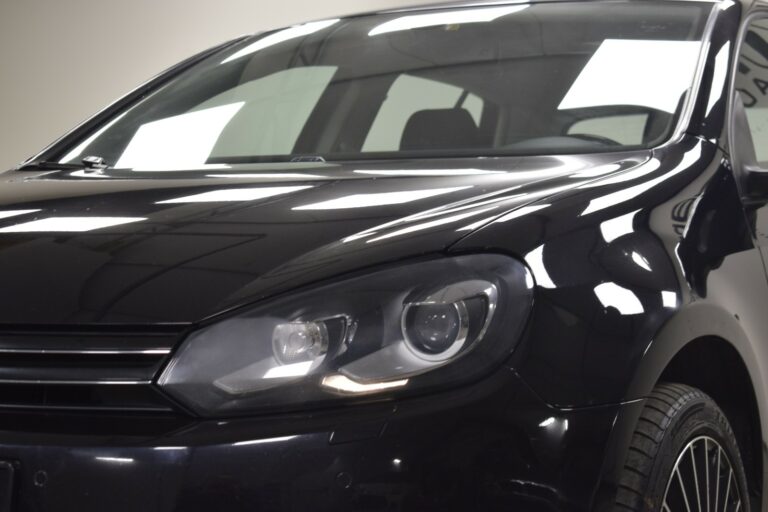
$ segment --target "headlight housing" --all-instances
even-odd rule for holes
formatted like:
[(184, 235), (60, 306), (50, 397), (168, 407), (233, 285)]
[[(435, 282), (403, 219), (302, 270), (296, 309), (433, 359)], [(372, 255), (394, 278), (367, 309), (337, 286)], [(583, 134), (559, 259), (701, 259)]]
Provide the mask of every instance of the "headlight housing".
[(344, 399), (379, 397), (435, 390), (479, 378), (504, 361), (518, 341), (532, 304), (532, 279), (524, 264), (503, 255), (483, 254), (408, 263), (348, 278), (268, 301), (194, 332), (184, 342), (158, 381), (165, 391), (203, 416), (230, 416), (276, 407), (284, 409), (322, 405)]

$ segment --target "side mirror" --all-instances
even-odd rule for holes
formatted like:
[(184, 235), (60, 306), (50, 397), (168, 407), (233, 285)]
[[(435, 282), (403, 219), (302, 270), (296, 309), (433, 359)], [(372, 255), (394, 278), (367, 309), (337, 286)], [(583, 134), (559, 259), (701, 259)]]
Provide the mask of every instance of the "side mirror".
[(734, 97), (730, 138), (731, 144), (732, 156), (737, 174), (742, 184), (742, 192), (746, 199), (758, 200), (763, 199), (768, 199), (768, 169), (761, 167), (757, 159), (754, 143), (746, 111), (740, 94), (737, 90)]

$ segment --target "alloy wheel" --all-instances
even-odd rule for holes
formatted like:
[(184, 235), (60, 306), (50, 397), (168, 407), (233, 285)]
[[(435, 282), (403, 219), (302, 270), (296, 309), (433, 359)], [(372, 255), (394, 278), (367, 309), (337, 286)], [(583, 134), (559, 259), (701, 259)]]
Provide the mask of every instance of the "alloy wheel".
[(716, 440), (707, 436), (700, 436), (689, 442), (679, 455), (668, 481), (661, 512), (738, 512), (742, 510), (742, 498), (737, 479), (731, 462), (726, 452)]

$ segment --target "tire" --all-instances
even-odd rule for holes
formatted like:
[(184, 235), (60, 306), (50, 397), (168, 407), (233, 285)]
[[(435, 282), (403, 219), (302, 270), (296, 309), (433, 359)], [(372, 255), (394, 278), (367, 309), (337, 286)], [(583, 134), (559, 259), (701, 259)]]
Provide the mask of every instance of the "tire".
[(647, 399), (636, 427), (618, 485), (615, 510), (622, 512), (695, 512), (699, 511), (722, 512), (749, 512), (750, 508), (745, 474), (736, 439), (726, 417), (712, 399), (698, 389), (679, 384), (660, 384)]

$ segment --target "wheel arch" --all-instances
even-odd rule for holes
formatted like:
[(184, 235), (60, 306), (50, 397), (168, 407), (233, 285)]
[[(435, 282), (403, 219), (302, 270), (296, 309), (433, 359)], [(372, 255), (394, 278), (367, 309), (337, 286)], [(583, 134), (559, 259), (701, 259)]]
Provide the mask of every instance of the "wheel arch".
[(747, 473), (751, 493), (757, 497), (763, 496), (766, 488), (766, 452), (764, 446), (766, 435), (765, 409), (766, 399), (762, 383), (764, 374), (760, 365), (760, 358), (740, 318), (715, 304), (702, 301), (683, 308), (663, 326), (646, 348), (628, 389), (628, 400), (641, 399), (649, 395), (657, 384), (664, 382), (684, 384), (700, 389), (709, 395), (724, 412), (735, 432)]

